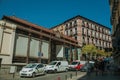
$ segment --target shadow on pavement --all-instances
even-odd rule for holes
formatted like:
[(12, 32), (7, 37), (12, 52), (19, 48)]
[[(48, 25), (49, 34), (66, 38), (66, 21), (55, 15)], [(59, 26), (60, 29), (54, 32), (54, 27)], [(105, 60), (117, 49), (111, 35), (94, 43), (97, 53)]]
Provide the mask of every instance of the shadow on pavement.
[(120, 80), (120, 72), (104, 72), (103, 76), (100, 72), (97, 76), (95, 72), (93, 72), (91, 73), (86, 75), (76, 80)]

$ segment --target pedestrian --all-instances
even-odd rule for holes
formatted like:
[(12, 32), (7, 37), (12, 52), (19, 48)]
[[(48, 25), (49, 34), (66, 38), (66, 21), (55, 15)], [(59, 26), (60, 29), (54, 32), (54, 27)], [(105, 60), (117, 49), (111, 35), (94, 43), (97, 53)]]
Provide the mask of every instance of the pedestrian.
[(99, 63), (97, 59), (96, 59), (94, 65), (94, 69), (97, 77), (99, 70)]
[(90, 75), (91, 69), (91, 65), (90, 67), (89, 59), (86, 63), (87, 71), (87, 75)]
[(105, 63), (103, 59), (100, 59), (99, 65), (99, 69), (102, 75), (104, 74), (105, 68)]
[(110, 70), (110, 62), (107, 62), (106, 64), (106, 68), (109, 73)]

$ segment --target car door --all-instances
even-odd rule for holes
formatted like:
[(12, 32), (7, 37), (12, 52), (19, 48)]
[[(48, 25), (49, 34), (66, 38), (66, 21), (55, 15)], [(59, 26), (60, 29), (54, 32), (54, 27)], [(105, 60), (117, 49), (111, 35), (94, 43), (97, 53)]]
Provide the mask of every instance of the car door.
[(77, 66), (77, 70), (80, 70), (81, 66), (80, 62), (78, 62)]
[(57, 71), (61, 71), (61, 62), (58, 62), (56, 66), (57, 66)]
[(43, 73), (44, 69), (44, 65), (43, 64), (39, 64), (37, 67), (38, 72), (39, 74)]

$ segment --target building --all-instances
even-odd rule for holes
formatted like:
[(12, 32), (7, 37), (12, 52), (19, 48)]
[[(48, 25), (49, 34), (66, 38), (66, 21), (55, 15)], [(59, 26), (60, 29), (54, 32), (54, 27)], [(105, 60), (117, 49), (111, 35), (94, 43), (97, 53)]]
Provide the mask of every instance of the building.
[(35, 62), (37, 62), (48, 63), (53, 60), (68, 60), (69, 62), (73, 60), (73, 58), (76, 58), (77, 53), (78, 43), (76, 40), (64, 35), (54, 32), (50, 30), (34, 24), (16, 17), (14, 16), (3, 16), (2, 20), (0, 20), (0, 59), (2, 59), (2, 63), (1, 61), (2, 66), (6, 66), (17, 65), (15, 66), (24, 65), (28, 63)]
[(73, 38), (78, 41), (78, 45), (82, 48), (84, 45), (89, 44), (93, 44), (98, 48), (101, 50), (110, 51), (112, 47), (111, 38), (110, 28), (109, 28), (98, 23), (86, 18), (79, 15), (74, 17), (70, 19), (69, 19), (62, 23), (56, 26), (51, 28), (53, 31), (58, 32), (58, 31), (62, 34), (64, 34), (68, 36)]
[(119, 36), (120, 32), (120, 0), (108, 0), (110, 1), (109, 4), (110, 2), (111, 13), (111, 17), (112, 31), (112, 39), (113, 45), (112, 43), (113, 47), (113, 53), (114, 59), (116, 63), (116, 64), (120, 65), (120, 34)]

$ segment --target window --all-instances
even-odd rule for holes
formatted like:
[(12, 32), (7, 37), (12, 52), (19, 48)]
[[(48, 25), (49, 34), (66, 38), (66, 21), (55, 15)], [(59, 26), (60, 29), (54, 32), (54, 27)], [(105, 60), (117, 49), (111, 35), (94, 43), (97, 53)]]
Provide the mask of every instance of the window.
[(91, 35), (91, 31), (89, 29), (88, 34), (89, 35)]
[(89, 41), (89, 38), (86, 39)]
[(66, 27), (68, 27), (68, 24), (66, 24)]
[(88, 34), (88, 28), (87, 30), (87, 36)]
[(89, 27), (89, 25), (86, 21), (86, 26)]
[(94, 43), (93, 39), (92, 38), (92, 43)]
[(95, 36), (95, 32), (93, 30), (92, 35), (93, 36)]
[(66, 35), (68, 35), (68, 29), (66, 32)]
[(89, 24), (89, 29), (91, 29), (91, 24), (89, 22), (88, 26)]
[(74, 35), (75, 34), (77, 34), (77, 28), (73, 28)]
[(70, 28), (72, 26), (72, 22), (70, 22)]
[(82, 28), (82, 34), (84, 34), (84, 28)]
[(92, 29), (95, 29), (95, 25), (92, 24)]
[(96, 37), (98, 38), (98, 33), (96, 33)]
[(77, 21), (75, 19), (74, 23), (75, 27), (77, 25)]
[(57, 66), (61, 65), (61, 62), (58, 62)]
[(84, 21), (82, 21), (82, 25), (85, 25)]
[(84, 36), (83, 39), (84, 41)]
[(41, 64), (40, 64), (36, 67), (39, 68), (45, 67)]
[(95, 25), (95, 30), (97, 30), (96, 26)]
[(75, 40), (77, 40), (77, 36), (75, 36)]
[(77, 28), (75, 28), (75, 31), (77, 31)]

